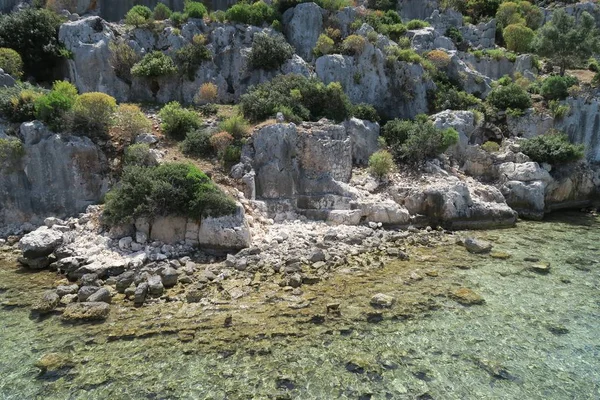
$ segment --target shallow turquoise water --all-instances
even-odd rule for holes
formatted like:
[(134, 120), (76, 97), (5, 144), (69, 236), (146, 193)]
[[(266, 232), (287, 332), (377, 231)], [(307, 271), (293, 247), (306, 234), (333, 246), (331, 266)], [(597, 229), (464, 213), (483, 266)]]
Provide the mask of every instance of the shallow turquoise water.
[[(504, 260), (483, 256), (472, 256), (469, 269), (454, 269), (450, 284), (472, 288), (486, 300), (486, 305), (466, 307), (444, 297), (435, 299), (440, 308), (409, 320), (385, 320), (379, 323), (356, 322), (344, 329), (307, 324), (299, 329), (314, 333), (303, 337), (285, 337), (262, 340), (239, 339), (228, 344), (226, 350), (209, 350), (196, 341), (183, 344), (172, 335), (125, 341), (93, 340), (101, 326), (63, 326), (55, 316), (39, 321), (31, 319), (26, 308), (0, 309), (0, 399), (168, 399), (172, 398), (201, 399), (293, 398), (306, 399), (599, 399), (600, 393), (600, 221), (584, 214), (569, 213), (553, 217), (545, 222), (522, 222), (514, 229), (476, 233), (495, 242), (494, 250), (509, 253), (511, 258)], [(76, 366), (57, 379), (40, 378), (34, 362), (46, 352), (63, 352), (73, 359)], [(529, 269), (534, 262), (525, 260), (527, 256), (551, 263), (551, 273), (543, 275)], [(438, 260), (440, 267), (451, 267), (452, 262), (441, 253)], [(21, 275), (24, 290), (31, 275)], [(201, 340), (210, 341), (208, 335)]]

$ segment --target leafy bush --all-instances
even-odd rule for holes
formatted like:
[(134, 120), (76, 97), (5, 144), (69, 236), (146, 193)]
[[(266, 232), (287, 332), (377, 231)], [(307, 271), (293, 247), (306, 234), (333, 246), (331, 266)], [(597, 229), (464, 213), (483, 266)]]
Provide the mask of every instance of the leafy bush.
[(432, 158), (442, 153), (452, 145), (458, 142), (458, 132), (452, 128), (444, 130), (436, 128), (431, 121), (428, 121), (425, 116), (414, 121), (400, 120), (396, 119), (387, 122), (383, 129), (383, 135), (391, 149), (395, 157), (406, 162), (417, 162)]
[[(331, 11), (337, 11), (345, 7), (352, 6), (352, 0), (317, 0), (313, 1), (322, 8)], [(281, 14), (288, 9), (294, 7), (299, 4), (309, 2), (309, 0), (280, 0), (275, 3), (278, 9)]]
[(183, 23), (187, 22), (188, 16), (189, 15), (178, 12), (173, 12), (170, 17), (170, 20), (175, 27), (181, 27)]
[(325, 34), (321, 34), (318, 38), (317, 42), (313, 51), (316, 57), (318, 57), (329, 54), (335, 49), (335, 41)]
[(388, 175), (391, 171), (394, 165), (393, 157), (388, 151), (384, 150), (379, 150), (371, 155), (368, 163), (370, 172), (379, 179), (381, 179)]
[(368, 0), (367, 4), (368, 8), (372, 9), (385, 11), (389, 10), (393, 10), (396, 8), (397, 4), (397, 0)]
[(527, 1), (507, 1), (500, 5), (496, 14), (496, 19), (500, 29), (505, 28), (512, 24), (519, 24), (527, 27), (533, 30), (538, 29), (543, 21), (543, 14), (539, 7), (536, 6)]
[(474, 23), (476, 23), (483, 19), (493, 17), (495, 16), (499, 7), (503, 0), (444, 0), (444, 7), (451, 7), (462, 13), (466, 17)]
[(77, 88), (71, 83), (64, 81), (55, 81), (52, 89), (49, 93), (38, 98), (35, 103), (36, 118), (46, 123), (53, 131), (60, 132), (65, 128), (65, 119), (66, 113), (70, 111), (75, 104), (78, 94)]
[(226, 165), (230, 165), (235, 164), (239, 162), (241, 157), (241, 147), (239, 146), (229, 145), (226, 149), (223, 155), (222, 159), (224, 164)]
[(9, 74), (17, 79), (21, 78), (23, 74), (23, 61), (19, 53), (12, 49), (6, 48), (0, 48), (0, 67), (4, 72)]
[(159, 2), (155, 7), (153, 11), (153, 18), (158, 21), (160, 21), (165, 20), (170, 18), (172, 14), (172, 10), (164, 4)]
[(563, 118), (569, 113), (571, 109), (569, 105), (567, 104), (562, 104), (557, 100), (550, 100), (549, 103), (549, 110), (551, 114), (555, 119), (559, 120)]
[(6, 87), (0, 88), (0, 112), (8, 121), (17, 123), (35, 120), (35, 104), (36, 100), (47, 92), (42, 89), (35, 87), (28, 83), (19, 83), (13, 87)]
[(317, 120), (324, 117), (337, 121), (342, 121), (350, 115), (351, 109), (351, 104), (339, 83), (324, 84), (316, 78), (307, 78), (301, 75), (289, 74), (276, 76), (272, 81), (264, 83), (250, 89), (246, 94), (242, 95), (240, 105), (243, 115), (251, 121), (263, 120), (273, 116), (284, 107), (291, 111), (294, 117), (300, 120)]
[(233, 136), (227, 132), (219, 132), (219, 133), (212, 135), (209, 140), (211, 145), (216, 152), (221, 159), (229, 146), (233, 144), (234, 140), (235, 140)]
[(506, 27), (503, 31), (503, 36), (506, 43), (506, 48), (511, 51), (514, 51), (520, 53), (524, 53), (530, 51), (531, 45), (533, 41), (535, 34), (533, 30), (521, 24), (511, 24)]
[(500, 110), (514, 109), (517, 110), (524, 110), (530, 107), (532, 103), (529, 95), (523, 88), (513, 83), (506, 85), (499, 85), (491, 91), (486, 100), (492, 106)]
[(243, 2), (235, 4), (225, 12), (225, 18), (230, 21), (235, 22), (259, 26), (263, 25), (265, 23), (271, 23), (277, 19), (277, 13), (275, 9), (261, 0), (254, 3), (247, 3)]
[(19, 161), (25, 154), (25, 150), (22, 142), (16, 138), (0, 138), (0, 169), (10, 167)]
[(457, 45), (461, 44), (463, 41), (463, 37), (461, 32), (454, 26), (448, 27), (445, 33), (445, 36), (449, 38)]
[(158, 115), (162, 121), (161, 128), (164, 133), (176, 139), (184, 139), (187, 133), (200, 127), (201, 123), (201, 119), (194, 111), (183, 108), (178, 102), (170, 102), (161, 109)]
[(114, 114), (117, 108), (116, 104), (116, 100), (112, 97), (106, 94), (98, 92), (89, 92), (78, 96), (70, 113), (71, 117), (72, 129), (74, 132), (81, 133), (94, 137), (105, 137), (109, 129), (113, 122)]
[(144, 143), (137, 143), (129, 146), (125, 149), (123, 161), (125, 165), (150, 166), (153, 164), (153, 160), (150, 154), (150, 148), (148, 144)]
[(192, 42), (184, 46), (175, 53), (175, 60), (177, 63), (181, 72), (186, 75), (190, 81), (194, 81), (196, 72), (203, 61), (212, 60), (212, 54), (205, 45), (205, 39), (203, 35), (195, 35), (192, 40)]
[(499, 151), (500, 150), (500, 146), (498, 143), (491, 141), (486, 141), (485, 143), (481, 145), (481, 149), (489, 153), (494, 153)]
[(292, 57), (294, 50), (291, 45), (288, 44), (283, 36), (279, 35), (271, 35), (264, 33), (258, 33), (254, 35), (252, 47), (249, 56), (248, 60), (250, 67), (254, 69), (275, 70), (281, 67), (286, 61)]
[(229, 118), (222, 122), (219, 126), (222, 131), (225, 131), (232, 135), (236, 140), (238, 140), (245, 136), (249, 131), (250, 128), (248, 122), (241, 116), (237, 115)]
[(449, 55), (445, 51), (441, 50), (432, 50), (426, 54), (426, 57), (436, 68), (441, 69), (448, 67), (450, 63), (451, 59)]
[(19, 11), (0, 16), (0, 47), (13, 49), (19, 53), (23, 60), (25, 73), (34, 77), (38, 80), (47, 80), (52, 74), (54, 69), (67, 52), (58, 41), (57, 33), (62, 21), (60, 17), (51, 11), (43, 9), (26, 8)]
[(568, 136), (559, 132), (554, 132), (547, 134), (538, 136), (521, 142), (521, 151), (535, 161), (539, 163), (548, 163), (553, 164), (566, 163), (578, 160), (584, 156), (584, 146), (570, 143)]
[(205, 6), (200, 2), (189, 1), (185, 3), (184, 10), (185, 14), (187, 14), (189, 18), (194, 18), (201, 19), (207, 14), (207, 10)]
[(152, 11), (148, 7), (140, 5), (136, 5), (130, 9), (127, 13), (125, 17), (125, 23), (132, 26), (136, 27), (140, 27), (144, 26), (148, 24), (152, 17)]
[(217, 217), (234, 213), (236, 208), (235, 203), (227, 196), (201, 171), (196, 167), (190, 164), (176, 163), (165, 163), (155, 167), (126, 166), (124, 170), (120, 183), (107, 194), (104, 214), (107, 220), (112, 223), (120, 223), (140, 217), (151, 218), (162, 215), (180, 215), (198, 220), (208, 215)]
[(433, 102), (433, 109), (437, 112), (449, 109), (452, 110), (467, 110), (479, 107), (482, 101), (473, 95), (460, 90), (451, 84), (437, 82), (437, 88)]
[(367, 41), (363, 36), (357, 35), (349, 35), (342, 43), (341, 47), (344, 54), (353, 55), (360, 55), (363, 51), (366, 45)]
[(431, 25), (428, 23), (422, 20), (415, 19), (410, 21), (406, 24), (406, 28), (409, 30), (415, 30), (422, 29)]
[(377, 11), (368, 14), (365, 19), (365, 22), (372, 26), (376, 32), (389, 37), (396, 42), (406, 33), (407, 29), (405, 25), (403, 25), (400, 17), (396, 11), (392, 10), (385, 11), (387, 12)]
[(140, 109), (137, 105), (131, 104), (120, 104), (117, 110), (115, 118), (115, 128), (119, 130), (121, 134), (127, 138), (132, 139), (141, 134), (152, 132), (152, 123)]
[(153, 51), (153, 52), (146, 54), (143, 59), (134, 65), (131, 70), (131, 74), (138, 77), (155, 78), (174, 74), (177, 72), (177, 68), (174, 63), (172, 58), (159, 51)]
[(550, 76), (543, 81), (540, 92), (546, 100), (561, 100), (565, 99), (569, 95), (568, 91), (569, 87), (574, 85), (578, 83), (578, 80), (576, 78), (567, 76)]
[(130, 84), (132, 80), (132, 76), (131, 71), (134, 65), (140, 61), (140, 57), (128, 43), (121, 39), (110, 43), (109, 44), (109, 48), (111, 53), (110, 58), (110, 65), (114, 70), (117, 77)]
[(189, 156), (194, 156), (199, 157), (204, 156), (208, 156), (212, 155), (213, 151), (213, 147), (210, 141), (212, 134), (208, 130), (198, 129), (187, 133), (185, 138), (181, 144), (181, 151), (185, 154)]
[(198, 104), (209, 104), (215, 102), (217, 98), (218, 94), (218, 89), (215, 83), (207, 82), (202, 84), (197, 94), (195, 95), (194, 100)]
[(352, 115), (358, 119), (367, 120), (374, 122), (380, 122), (380, 117), (377, 111), (371, 104), (362, 103), (354, 106), (352, 110)]

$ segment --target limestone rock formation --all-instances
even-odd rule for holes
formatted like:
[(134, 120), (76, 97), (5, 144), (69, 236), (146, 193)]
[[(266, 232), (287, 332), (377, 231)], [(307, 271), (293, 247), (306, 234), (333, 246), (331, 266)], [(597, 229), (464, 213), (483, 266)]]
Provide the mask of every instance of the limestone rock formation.
[(319, 36), (323, 29), (323, 15), (324, 11), (316, 3), (310, 2), (299, 4), (295, 7), (289, 9), (284, 13), (282, 18), (284, 30), (288, 42), (294, 46), (298, 55), (307, 61), (311, 61), (314, 57), (313, 50), (317, 42)]

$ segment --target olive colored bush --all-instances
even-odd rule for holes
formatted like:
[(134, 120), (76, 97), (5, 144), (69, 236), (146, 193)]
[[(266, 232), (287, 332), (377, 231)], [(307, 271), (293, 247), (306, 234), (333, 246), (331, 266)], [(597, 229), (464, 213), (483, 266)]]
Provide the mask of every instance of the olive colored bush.
[(21, 78), (23, 74), (23, 61), (19, 53), (12, 49), (8, 48), (0, 48), (0, 68), (5, 72), (17, 79)]
[(394, 165), (394, 162), (392, 154), (385, 150), (379, 150), (371, 155), (368, 162), (370, 173), (379, 179), (382, 179), (390, 173)]
[(18, 83), (13, 87), (6, 87), (0, 88), (0, 112), (4, 118), (11, 122), (17, 123), (35, 120), (35, 104), (38, 98), (44, 95), (47, 91), (27, 83)]
[(151, 21), (152, 15), (152, 10), (145, 6), (140, 5), (136, 5), (130, 9), (127, 13), (125, 17), (125, 23), (132, 26), (137, 27), (141, 27), (147, 25)]
[(22, 142), (18, 139), (9, 137), (10, 138), (0, 138), (0, 171), (5, 168), (10, 168), (16, 164), (25, 154), (25, 150)]
[(114, 114), (117, 109), (116, 100), (112, 97), (104, 93), (96, 92), (89, 92), (78, 96), (71, 110), (70, 115), (71, 128), (73, 132), (84, 134), (93, 138), (101, 138), (105, 137), (114, 121)]
[(181, 144), (181, 150), (185, 155), (199, 157), (205, 156), (209, 156), (213, 154), (213, 147), (210, 140), (213, 135), (207, 130), (201, 129), (197, 129), (187, 133), (185, 138)]
[(226, 11), (225, 18), (229, 21), (258, 26), (261, 26), (265, 23), (271, 24), (278, 19), (277, 11), (271, 6), (267, 5), (264, 1), (261, 0), (253, 3), (240, 2), (235, 4)]
[(188, 15), (180, 12), (173, 12), (170, 17), (170, 20), (174, 26), (178, 28), (182, 26), (182, 24), (186, 22), (188, 18)]
[(341, 48), (344, 54), (353, 55), (360, 55), (363, 51), (368, 41), (363, 36), (357, 35), (349, 35), (342, 43)]
[(525, 140), (521, 143), (521, 151), (528, 156), (534, 161), (541, 163), (558, 164), (572, 162), (582, 158), (584, 155), (584, 144), (575, 145), (570, 142), (568, 136), (560, 132), (553, 132), (543, 135), (537, 136), (533, 138)]
[(165, 54), (159, 51), (153, 51), (153, 52), (146, 54), (143, 59), (134, 65), (131, 69), (131, 75), (138, 77), (154, 78), (171, 75), (177, 73), (177, 68), (174, 63), (172, 58)]
[(170, 18), (172, 14), (172, 10), (164, 4), (159, 2), (155, 7), (153, 11), (153, 18), (158, 21), (160, 21), (165, 20)]
[(208, 104), (212, 103), (216, 101), (218, 96), (218, 87), (214, 83), (210, 82), (205, 82), (207, 83), (203, 83), (194, 98), (194, 102), (198, 104)]
[(176, 139), (184, 139), (187, 133), (200, 127), (202, 121), (196, 112), (182, 107), (179, 102), (170, 102), (161, 109), (158, 115), (162, 121), (161, 128), (165, 134)]
[(184, 46), (175, 53), (175, 60), (181, 73), (187, 76), (190, 81), (194, 81), (196, 72), (203, 61), (212, 60), (212, 54), (205, 45), (205, 37), (202, 35), (195, 35), (192, 40), (192, 42)]
[(204, 17), (207, 13), (207, 9), (206, 8), (201, 2), (187, 1), (184, 7), (184, 13), (188, 15), (189, 18), (195, 18), (199, 19), (204, 18)]
[(313, 48), (313, 52), (317, 58), (318, 57), (329, 54), (334, 51), (335, 45), (335, 41), (325, 34), (320, 34), (314, 49)]
[(235, 202), (226, 195), (201, 171), (196, 167), (190, 164), (178, 163), (165, 163), (154, 167), (130, 166), (125, 167), (119, 184), (114, 187), (106, 196), (104, 215), (107, 221), (111, 223), (120, 223), (140, 217), (152, 218), (163, 215), (177, 215), (194, 219), (199, 221), (206, 216), (211, 216), (215, 217), (233, 214), (236, 208)]
[(240, 140), (240, 139), (248, 134), (250, 128), (248, 123), (242, 116), (236, 115), (227, 119), (220, 123), (219, 128), (223, 131), (227, 132), (233, 136), (236, 140)]
[(117, 41), (113, 41), (109, 43), (109, 48), (111, 53), (110, 58), (110, 65), (114, 70), (117, 77), (130, 84), (132, 81), (132, 75), (131, 71), (134, 65), (139, 62), (141, 58), (129, 44), (122, 39), (118, 39)]
[(503, 36), (506, 43), (506, 47), (508, 50), (520, 53), (524, 53), (530, 51), (531, 47), (535, 34), (533, 30), (521, 24), (511, 24), (506, 27), (503, 31)]
[(138, 135), (146, 133), (151, 133), (153, 128), (152, 123), (141, 110), (137, 105), (131, 104), (120, 104), (116, 112), (115, 119), (114, 128), (119, 130), (122, 135), (129, 139), (133, 139)]
[(514, 83), (511, 83), (507, 85), (499, 85), (491, 91), (486, 100), (491, 105), (500, 110), (505, 110), (509, 109), (518, 110), (524, 110), (532, 106), (532, 102), (530, 96), (523, 88)]
[(254, 69), (275, 70), (281, 67), (294, 54), (294, 50), (290, 44), (288, 44), (284, 37), (280, 35), (270, 35), (266, 33), (258, 33), (254, 35), (252, 47), (248, 59), (250, 67)]
[(578, 82), (577, 78), (569, 76), (550, 76), (544, 80), (541, 86), (540, 93), (547, 100), (563, 100), (569, 95), (568, 91), (569, 87), (576, 85)]
[(406, 28), (409, 30), (415, 30), (422, 29), (431, 25), (428, 23), (422, 20), (414, 19), (406, 23)]
[(372, 105), (363, 103), (353, 106), (352, 111), (352, 115), (358, 119), (367, 120), (374, 122), (379, 122), (381, 118), (380, 117), (376, 109)]
[(58, 42), (58, 30), (63, 20), (51, 10), (31, 8), (25, 8), (19, 11), (0, 16), (0, 47), (13, 49), (19, 53), (23, 61), (24, 73), (41, 81), (49, 79), (52, 75), (54, 69), (67, 54), (66, 48)]
[(222, 160), (225, 165), (229, 165), (236, 164), (240, 161), (241, 155), (241, 147), (239, 146), (231, 145), (226, 148), (226, 149), (222, 157)]
[(352, 105), (339, 83), (332, 83), (326, 85), (316, 78), (308, 78), (301, 75), (289, 74), (277, 76), (270, 81), (251, 88), (241, 98), (240, 107), (244, 117), (252, 121), (260, 121), (272, 117), (279, 111), (284, 109), (298, 120), (317, 120), (324, 117), (337, 121), (342, 121), (350, 115), (352, 110)]
[(480, 107), (482, 103), (480, 99), (471, 94), (465, 92), (448, 82), (436, 82), (437, 89), (433, 94), (433, 102), (432, 107), (435, 112), (439, 112), (447, 109), (454, 110), (463, 110), (476, 109)]
[[(389, 10), (385, 12), (379, 11), (371, 12), (365, 17), (364, 21), (370, 25), (379, 33), (387, 36), (391, 39), (397, 42), (401, 39), (408, 29), (402, 22), (400, 17), (396, 11), (392, 10)], [(362, 20), (357, 20), (360, 24)]]
[(149, 166), (153, 165), (153, 161), (150, 154), (150, 146), (145, 143), (137, 143), (129, 146), (125, 149), (124, 154), (123, 161), (125, 165)]
[(233, 136), (227, 132), (220, 132), (211, 136), (209, 140), (211, 145), (216, 153), (221, 158), (223, 157), (227, 148), (233, 144), (235, 140)]
[(38, 98), (35, 103), (36, 117), (39, 120), (45, 122), (53, 131), (60, 132), (66, 128), (66, 115), (72, 108), (77, 100), (78, 94), (77, 88), (71, 83), (64, 81), (56, 81), (53, 85), (52, 90), (48, 93)]
[(500, 150), (500, 146), (498, 143), (491, 141), (487, 141), (481, 145), (481, 149), (482, 149), (487, 152), (490, 153), (498, 152)]

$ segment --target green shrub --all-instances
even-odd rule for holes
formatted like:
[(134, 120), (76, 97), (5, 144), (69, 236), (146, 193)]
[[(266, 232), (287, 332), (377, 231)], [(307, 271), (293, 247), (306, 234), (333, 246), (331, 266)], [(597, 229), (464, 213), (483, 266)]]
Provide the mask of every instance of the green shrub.
[(120, 104), (117, 110), (115, 118), (115, 123), (114, 127), (120, 131), (121, 135), (130, 140), (141, 134), (147, 133), (151, 133), (153, 128), (152, 123), (140, 109), (137, 105), (131, 104)]
[(187, 133), (200, 127), (202, 121), (196, 112), (184, 108), (177, 102), (170, 102), (161, 109), (158, 115), (162, 121), (161, 128), (165, 134), (176, 139), (184, 139)]
[(172, 14), (172, 10), (164, 4), (162, 3), (158, 3), (155, 7), (153, 11), (153, 18), (158, 21), (160, 21), (165, 20), (170, 18)]
[(383, 11), (392, 10), (396, 9), (397, 4), (397, 0), (368, 0), (367, 4), (370, 9), (380, 10)]
[(126, 165), (149, 166), (153, 165), (153, 160), (150, 154), (150, 148), (148, 144), (144, 143), (139, 143), (128, 146), (125, 150), (124, 154), (123, 163)]
[(189, 18), (193, 18), (202, 19), (207, 14), (207, 10), (205, 6), (200, 2), (189, 1), (185, 3), (184, 10), (185, 14), (187, 14)]
[(380, 122), (380, 117), (377, 111), (371, 104), (362, 103), (354, 106), (352, 110), (352, 115), (358, 119), (367, 120), (374, 122)]
[(460, 90), (451, 84), (447, 83), (436, 82), (437, 89), (434, 94), (434, 99), (432, 108), (437, 112), (449, 109), (452, 110), (467, 110), (477, 108), (481, 105), (482, 101), (473, 95)]
[(513, 83), (506, 85), (499, 85), (491, 91), (486, 100), (492, 106), (500, 110), (514, 109), (517, 110), (524, 110), (530, 107), (532, 103), (529, 95), (523, 88)]
[(226, 149), (223, 155), (223, 163), (226, 165), (230, 165), (235, 164), (239, 162), (241, 157), (241, 147), (239, 146), (229, 145)]
[(530, 51), (531, 47), (535, 34), (533, 30), (523, 25), (519, 24), (511, 24), (506, 27), (503, 31), (503, 36), (506, 43), (506, 47), (508, 50), (520, 53), (524, 53)]
[(220, 129), (227, 132), (233, 136), (236, 140), (240, 140), (242, 137), (246, 136), (250, 128), (248, 122), (241, 116), (237, 115), (229, 118), (222, 122), (219, 126)]
[(221, 10), (217, 10), (209, 14), (212, 21), (215, 21), (223, 23), (226, 19), (226, 12)]
[(426, 116), (418, 117), (416, 121), (399, 120), (395, 119), (387, 122), (383, 129), (383, 135), (386, 141), (396, 158), (408, 162), (417, 162), (432, 158), (442, 153), (452, 145), (457, 143), (459, 135), (457, 131), (451, 128), (444, 130), (436, 128), (431, 121), (428, 121)]
[(104, 211), (105, 218), (111, 223), (120, 223), (140, 217), (153, 218), (162, 215), (178, 215), (198, 220), (206, 216), (222, 216), (234, 213), (236, 208), (235, 203), (227, 196), (201, 171), (196, 167), (190, 164), (176, 163), (165, 163), (155, 167), (126, 166), (124, 170), (120, 183), (106, 195), (106, 203)]
[(367, 41), (363, 36), (357, 35), (349, 35), (342, 43), (341, 48), (344, 54), (353, 55), (360, 55), (363, 51), (366, 45)]
[(33, 86), (27, 83), (22, 84), (20, 83), (14, 87), (8, 88), (0, 88), (0, 111), (4, 117), (11, 122), (17, 123), (35, 120), (35, 104), (39, 97), (43, 96), (47, 92), (39, 88)]
[(52, 90), (48, 93), (38, 98), (35, 103), (36, 117), (39, 120), (44, 122), (53, 130), (57, 132), (61, 131), (66, 127), (65, 122), (65, 117), (75, 104), (78, 94), (77, 88), (71, 83), (64, 81), (55, 81)]
[(18, 79), (22, 78), (23, 72), (23, 61), (19, 53), (12, 49), (6, 48), (0, 48), (0, 68), (6, 73)]
[(125, 17), (125, 23), (132, 26), (137, 27), (141, 27), (147, 25), (151, 21), (152, 15), (152, 11), (147, 6), (136, 5), (130, 9), (127, 13)]
[(244, 116), (252, 121), (258, 121), (270, 118), (285, 107), (293, 112), (294, 117), (300, 120), (317, 120), (324, 117), (337, 121), (344, 121), (351, 114), (351, 104), (339, 83), (324, 84), (316, 78), (307, 78), (301, 75), (289, 74), (276, 76), (272, 81), (264, 83), (252, 88), (241, 97), (240, 107)]
[(580, 159), (584, 156), (584, 146), (570, 143), (568, 136), (559, 132), (554, 132), (547, 134), (538, 136), (521, 142), (521, 151), (528, 156), (534, 161), (541, 163), (558, 164), (571, 162)]
[(225, 14), (225, 18), (230, 21), (235, 22), (259, 26), (263, 25), (265, 23), (271, 24), (272, 22), (277, 20), (277, 13), (275, 9), (261, 0), (254, 3), (244, 3), (246, 2), (237, 3), (227, 10)]
[(140, 57), (130, 45), (121, 39), (117, 41), (109, 43), (109, 48), (111, 53), (110, 58), (110, 65), (114, 70), (117, 77), (130, 84), (132, 80), (132, 76), (131, 71), (134, 65), (140, 61)]
[(378, 11), (367, 14), (365, 21), (374, 28), (376, 32), (386, 36), (395, 41), (400, 40), (407, 31), (407, 27), (402, 22), (400, 17), (396, 11), (392, 10), (389, 10), (385, 12)]
[(258, 33), (254, 35), (252, 47), (248, 59), (250, 67), (254, 69), (275, 70), (281, 67), (287, 60), (291, 58), (294, 53), (292, 46), (288, 44), (283, 36), (279, 35), (270, 35), (266, 33)]
[(422, 29), (426, 27), (431, 26), (426, 22), (421, 20), (415, 19), (410, 21), (406, 24), (406, 28), (409, 30), (415, 30)]
[(481, 149), (489, 153), (494, 153), (499, 151), (500, 149), (500, 145), (497, 143), (492, 141), (488, 141), (481, 145)]
[(174, 63), (172, 58), (159, 51), (153, 51), (153, 52), (146, 54), (143, 59), (134, 65), (131, 70), (131, 75), (138, 77), (154, 78), (171, 75), (177, 73), (177, 68)]
[(590, 57), (590, 58), (588, 61), (588, 70), (592, 71), (593, 72), (600, 72), (600, 64), (596, 58), (592, 57)]
[(201, 157), (202, 156), (209, 156), (213, 154), (213, 148), (210, 139), (212, 135), (208, 130), (198, 129), (187, 133), (185, 138), (181, 144), (181, 151), (185, 154), (189, 156)]
[(445, 36), (449, 38), (453, 41), (455, 45), (459, 45), (463, 42), (463, 38), (462, 34), (458, 28), (452, 26), (446, 29)]
[(568, 90), (570, 86), (576, 85), (578, 82), (577, 78), (566, 76), (550, 76), (543, 81), (540, 91), (543, 97), (547, 100), (562, 100), (569, 96)]
[(188, 16), (189, 15), (178, 12), (173, 12), (170, 17), (170, 20), (175, 27), (181, 27), (183, 23), (187, 22)]
[(23, 61), (25, 73), (34, 77), (40, 81), (47, 80), (52, 76), (54, 69), (66, 54), (64, 46), (58, 42), (58, 37), (57, 33), (62, 21), (60, 17), (51, 11), (43, 9), (26, 8), (19, 11), (0, 16), (0, 47), (13, 49), (19, 53)]
[(190, 81), (195, 81), (195, 74), (203, 61), (207, 61), (212, 59), (212, 54), (205, 45), (205, 38), (201, 35), (194, 35), (192, 42), (184, 46), (175, 53), (175, 60), (181, 73), (187, 76)]
[(318, 57), (329, 54), (334, 50), (335, 46), (334, 40), (325, 34), (321, 34), (318, 38), (317, 42), (313, 51), (316, 57)]
[(110, 127), (114, 121), (114, 115), (117, 108), (116, 101), (114, 98), (106, 94), (98, 92), (89, 92), (78, 96), (74, 104), (70, 113), (72, 126), (71, 129), (77, 133), (82, 133), (89, 136), (101, 138), (106, 136)]
[(394, 165), (393, 156), (388, 151), (384, 150), (379, 150), (371, 155), (368, 162), (370, 171), (373, 175), (379, 179), (382, 179), (388, 175), (391, 171)]
[(0, 138), (0, 171), (4, 168), (8, 168), (12, 166), (20, 160), (25, 154), (25, 150), (22, 142), (16, 138)]
[(567, 104), (562, 104), (557, 100), (550, 100), (549, 103), (549, 109), (552, 116), (557, 120), (559, 120), (563, 118), (569, 113), (571, 109), (569, 105)]

